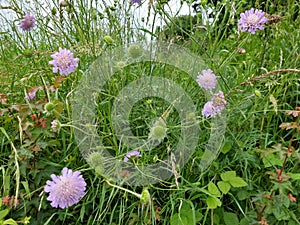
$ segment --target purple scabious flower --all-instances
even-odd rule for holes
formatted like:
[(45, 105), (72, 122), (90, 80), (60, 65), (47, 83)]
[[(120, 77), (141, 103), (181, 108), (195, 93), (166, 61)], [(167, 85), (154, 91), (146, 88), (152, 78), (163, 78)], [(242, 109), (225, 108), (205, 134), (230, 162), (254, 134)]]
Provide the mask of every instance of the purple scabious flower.
[(75, 68), (78, 67), (78, 63), (79, 59), (78, 58), (74, 58), (73, 54), (70, 50), (59, 48), (59, 52), (56, 52), (50, 56), (54, 59), (48, 63), (54, 66), (53, 71), (55, 73), (59, 71), (60, 75), (66, 75), (66, 76), (75, 71)]
[(261, 10), (251, 8), (250, 10), (245, 11), (245, 12), (240, 14), (240, 18), (241, 17), (238, 22), (238, 27), (242, 32), (246, 32), (247, 31), (253, 34), (255, 34), (257, 30), (262, 30), (264, 29), (264, 25), (268, 20), (265, 16), (265, 12), (264, 12)]
[(217, 83), (216, 76), (213, 72), (213, 71), (209, 69), (207, 70), (203, 70), (197, 77), (197, 81), (200, 87), (204, 88), (205, 90), (209, 90), (214, 89)]
[(47, 180), (44, 190), (45, 192), (50, 193), (47, 200), (51, 201), (51, 206), (56, 208), (60, 207), (62, 209), (73, 205), (79, 202), (80, 198), (84, 196), (86, 188), (86, 183), (83, 178), (79, 171), (72, 172), (72, 170), (67, 168), (62, 168), (62, 175), (58, 176), (54, 174), (51, 175), (52, 181)]
[(24, 31), (28, 31), (32, 30), (32, 29), (35, 25), (35, 18), (34, 16), (27, 13), (23, 18), (20, 23), (20, 28)]
[(222, 91), (220, 91), (212, 96), (212, 101), (208, 101), (204, 106), (202, 111), (202, 115), (203, 115), (206, 117), (212, 116), (212, 117), (219, 113), (221, 111), (225, 109), (225, 106), (227, 103), (225, 99), (224, 94)]
[(141, 4), (141, 0), (131, 0), (132, 5), (133, 4), (136, 3), (140, 5)]
[(214, 116), (216, 113), (213, 106), (213, 102), (212, 101), (208, 101), (204, 106), (202, 110), (202, 116), (203, 114), (206, 118), (210, 116)]
[(60, 124), (58, 120), (53, 120), (51, 123), (51, 128), (53, 132), (57, 132), (59, 130), (60, 126)]
[(129, 152), (125, 155), (124, 160), (124, 162), (128, 162), (131, 157), (141, 157), (141, 155), (139, 151), (135, 150)]

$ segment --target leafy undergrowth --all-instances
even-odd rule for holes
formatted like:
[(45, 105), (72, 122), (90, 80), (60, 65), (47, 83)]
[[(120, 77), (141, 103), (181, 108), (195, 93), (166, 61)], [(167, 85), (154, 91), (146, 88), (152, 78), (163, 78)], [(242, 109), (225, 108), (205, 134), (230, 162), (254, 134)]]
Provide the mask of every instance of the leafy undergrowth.
[[(300, 5), (295, 1), (268, 0), (264, 1), (220, 1), (214, 5), (208, 1), (189, 1), (199, 12), (177, 17), (173, 1), (110, 1), (85, 0), (75, 1), (24, 1), (8, 0), (0, 3), (1, 30), (0, 35), (0, 167), (1, 174), (0, 224), (130, 224), (154, 224), (189, 225), (195, 224), (242, 225), (258, 224), (267, 225), (300, 224), (299, 190), (300, 90), (299, 45)], [(144, 43), (166, 43), (170, 49), (175, 44), (185, 49), (183, 56), (171, 53), (174, 60), (171, 65), (162, 63), (170, 56), (159, 55), (157, 62), (139, 60), (149, 53), (141, 50)], [(241, 14), (252, 7), (263, 10), (268, 21), (263, 24), (264, 29), (251, 33), (238, 26)], [(147, 182), (153, 178), (134, 173), (134, 168), (143, 168), (162, 161), (170, 156), (168, 172), (172, 175), (164, 179), (160, 177), (155, 183)], [(215, 89), (204, 90), (196, 76), (208, 68), (216, 75), (218, 86), (225, 98), (214, 103)], [(181, 95), (176, 95), (178, 90), (184, 92), (194, 104), (196, 113), (183, 114), (181, 107), (173, 107)], [(160, 78), (171, 82), (156, 83), (155, 88), (149, 89), (143, 84), (133, 90), (134, 81), (149, 77), (154, 80)], [(189, 143), (192, 132), (183, 139), (182, 134), (195, 125), (200, 129), (196, 143)], [(128, 54), (121, 51), (102, 60), (99, 67), (94, 65), (100, 57), (114, 50), (123, 45)], [(89, 88), (101, 83), (101, 79), (88, 79), (90, 74), (103, 73), (106, 80), (100, 89)], [(193, 65), (201, 65), (195, 74), (194, 68), (185, 68), (193, 62), (185, 61), (188, 54), (199, 58)], [(79, 117), (79, 123), (73, 119), (74, 111), (90, 116), (90, 109), (94, 119)], [(165, 25), (157, 28), (150, 15), (154, 15), (154, 21), (162, 19)], [(208, 142), (218, 148), (215, 157), (209, 150)], [(146, 146), (130, 147), (131, 139)], [(119, 165), (125, 165), (123, 171), (108, 169)], [(223, 126), (222, 120), (226, 122), (226, 129), (218, 131), (216, 125)], [(63, 167), (71, 169), (73, 174), (62, 174)], [(141, 19), (137, 10), (143, 6), (145, 10)], [(125, 113), (127, 118), (119, 117), (115, 109)], [(205, 20), (202, 10), (208, 10), (207, 15), (212, 20)], [(209, 112), (206, 103), (210, 96), (212, 107)], [(254, 16), (250, 22), (256, 24), (260, 20)], [(136, 186), (132, 181), (148, 184)], [(132, 107), (122, 109), (128, 102)], [(152, 143), (154, 148), (144, 150)], [(191, 119), (192, 124), (181, 122)], [(167, 88), (166, 84), (173, 84), (172, 88)], [(183, 149), (176, 150), (178, 143)], [(191, 153), (186, 160), (185, 152)], [(170, 103), (170, 96), (176, 99)], [(76, 132), (82, 132), (79, 139)], [(90, 96), (85, 100), (81, 95)]]

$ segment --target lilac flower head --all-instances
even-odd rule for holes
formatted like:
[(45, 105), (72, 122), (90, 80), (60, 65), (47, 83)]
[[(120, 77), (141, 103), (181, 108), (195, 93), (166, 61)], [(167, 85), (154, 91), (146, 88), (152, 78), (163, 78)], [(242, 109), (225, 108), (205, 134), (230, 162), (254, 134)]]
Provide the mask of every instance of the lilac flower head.
[(53, 120), (51, 123), (51, 128), (53, 132), (57, 132), (59, 130), (60, 126), (60, 124), (58, 120)]
[(55, 74), (58, 70), (60, 74), (61, 75), (66, 75), (66, 76), (75, 71), (75, 68), (78, 67), (78, 63), (79, 59), (78, 58), (74, 58), (73, 54), (70, 50), (59, 48), (59, 52), (56, 52), (50, 56), (54, 59), (48, 63), (54, 66), (53, 71)]
[(202, 116), (203, 114), (206, 118), (210, 116), (214, 116), (216, 113), (213, 106), (213, 102), (212, 101), (208, 101), (204, 106), (202, 110)]
[(202, 70), (200, 74), (197, 77), (197, 81), (200, 87), (204, 88), (205, 90), (214, 89), (217, 83), (216, 76), (213, 72), (213, 71), (209, 69), (207, 70)]
[(83, 178), (79, 171), (71, 172), (73, 171), (67, 168), (62, 168), (62, 175), (58, 176), (53, 174), (51, 175), (52, 181), (47, 180), (44, 190), (45, 192), (50, 193), (47, 200), (51, 201), (51, 206), (57, 208), (59, 207), (63, 209), (67, 207), (71, 206), (79, 202), (79, 201), (84, 195), (86, 188), (86, 183)]
[(20, 28), (24, 31), (30, 31), (35, 25), (35, 18), (34, 16), (27, 13), (23, 18), (20, 23)]
[(245, 12), (240, 14), (240, 18), (241, 17), (238, 22), (238, 28), (243, 32), (247, 31), (253, 34), (255, 34), (257, 30), (263, 30), (264, 28), (264, 24), (269, 20), (265, 17), (265, 13), (261, 10), (251, 8), (250, 10), (245, 11)]
[(136, 3), (140, 5), (141, 4), (141, 0), (131, 0), (132, 5), (133, 4)]
[(202, 111), (202, 115), (203, 115), (206, 117), (212, 116), (212, 117), (219, 113), (221, 111), (225, 109), (225, 106), (227, 103), (225, 99), (224, 94), (222, 91), (219, 91), (219, 93), (213, 95), (212, 100), (213, 101), (208, 101), (204, 106)]
[(124, 162), (128, 162), (131, 157), (141, 157), (141, 155), (139, 151), (135, 150), (129, 152), (125, 155), (124, 160)]
[(29, 91), (29, 92), (25, 94), (25, 98), (27, 101), (31, 101), (35, 99), (36, 97), (36, 91)]

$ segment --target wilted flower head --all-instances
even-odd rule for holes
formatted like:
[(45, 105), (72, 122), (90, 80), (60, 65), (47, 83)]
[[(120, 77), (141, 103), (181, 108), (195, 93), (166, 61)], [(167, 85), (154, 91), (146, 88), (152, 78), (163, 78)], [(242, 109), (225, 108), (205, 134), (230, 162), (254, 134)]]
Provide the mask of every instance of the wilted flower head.
[(253, 34), (255, 34), (257, 30), (262, 30), (264, 29), (264, 25), (267, 21), (268, 20), (265, 16), (265, 13), (261, 10), (251, 8), (250, 10), (245, 11), (245, 12), (240, 14), (240, 18), (241, 17), (238, 22), (238, 28), (243, 32), (247, 31)]
[(222, 91), (219, 91), (219, 93), (213, 95), (212, 99), (213, 105), (215, 109), (215, 111), (219, 112), (220, 111), (224, 109), (226, 104), (227, 103), (225, 99), (224, 94)]
[(78, 67), (78, 63), (79, 59), (78, 58), (74, 58), (73, 54), (70, 50), (59, 48), (59, 52), (56, 52), (50, 56), (54, 59), (48, 63), (54, 66), (53, 71), (55, 73), (59, 71), (60, 75), (68, 75), (73, 72), (74, 72), (76, 67)]
[(213, 101), (208, 101), (204, 106), (202, 111), (202, 115), (206, 116), (204, 117), (214, 116), (221, 111), (224, 110), (226, 103), (227, 103), (225, 99), (224, 94), (222, 91), (219, 91), (219, 93), (213, 95), (212, 100)]
[(29, 92), (25, 94), (25, 98), (27, 101), (31, 101), (35, 99), (36, 97), (36, 91), (29, 91)]
[(124, 162), (128, 162), (131, 157), (141, 157), (141, 155), (139, 151), (135, 150), (129, 152), (125, 155), (124, 160)]
[(217, 83), (216, 76), (213, 72), (213, 71), (209, 69), (207, 70), (203, 70), (197, 77), (197, 81), (200, 87), (204, 88), (205, 90), (214, 89)]
[(86, 183), (83, 178), (79, 171), (71, 172), (73, 171), (67, 168), (63, 168), (61, 177), (53, 174), (51, 175), (52, 181), (47, 180), (44, 190), (45, 192), (50, 193), (47, 200), (51, 201), (51, 206), (57, 208), (57, 207), (64, 208), (71, 206), (79, 202), (79, 201), (84, 195), (86, 187)]
[(23, 18), (20, 23), (20, 26), (23, 31), (30, 31), (35, 25), (35, 18), (34, 16), (27, 13)]

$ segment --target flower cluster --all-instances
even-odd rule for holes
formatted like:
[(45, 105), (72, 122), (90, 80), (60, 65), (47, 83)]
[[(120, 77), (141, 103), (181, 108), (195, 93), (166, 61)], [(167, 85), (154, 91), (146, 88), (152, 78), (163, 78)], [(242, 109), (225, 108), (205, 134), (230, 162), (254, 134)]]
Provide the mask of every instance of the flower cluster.
[(28, 31), (32, 30), (35, 25), (35, 18), (34, 16), (27, 13), (23, 18), (20, 23), (20, 28), (24, 31)]
[(124, 160), (124, 162), (128, 162), (131, 157), (141, 157), (141, 155), (139, 151), (135, 150), (129, 152), (125, 155)]
[(78, 63), (79, 59), (78, 58), (74, 58), (73, 54), (70, 50), (59, 48), (59, 52), (56, 52), (50, 56), (54, 59), (48, 63), (54, 66), (53, 71), (55, 73), (59, 71), (60, 75), (68, 75), (73, 72), (74, 72), (76, 67), (78, 67)]
[[(54, 59), (48, 63), (54, 66), (53, 71), (55, 73), (59, 71), (60, 75), (66, 75), (66, 76), (75, 71), (75, 70), (78, 66), (78, 62), (79, 60), (78, 58), (74, 58), (73, 54), (70, 50), (59, 48), (59, 51), (50, 56)], [(24, 31), (28, 31), (32, 30), (35, 25), (36, 21), (34, 15), (27, 13), (23, 18), (20, 23), (20, 28)], [(25, 97), (27, 101), (31, 101), (35, 98), (34, 93), (30, 93), (25, 96)], [(136, 1), (139, 2), (141, 1)]]
[(53, 132), (57, 132), (59, 130), (60, 126), (60, 122), (57, 120), (53, 120), (51, 123), (51, 128)]
[(141, 5), (141, 0), (131, 0), (132, 5), (133, 4), (136, 3), (140, 5)]
[(67, 168), (62, 168), (62, 175), (58, 176), (54, 174), (51, 175), (52, 181), (47, 180), (44, 190), (45, 192), (50, 193), (47, 200), (51, 201), (51, 206), (57, 208), (59, 207), (63, 209), (78, 203), (80, 199), (84, 196), (86, 187), (86, 183), (83, 178), (79, 171), (71, 172), (73, 171)]
[[(204, 106), (202, 111), (202, 115), (206, 117), (212, 116), (212, 117), (219, 113), (221, 111), (225, 109), (226, 102), (223, 91), (219, 91), (218, 93), (214, 94), (213, 93), (212, 100), (207, 102)], [(213, 72), (213, 71), (209, 69), (207, 70), (203, 70), (197, 77), (197, 81), (199, 86), (206, 90), (214, 90), (217, 84), (217, 77)]]
[(220, 112), (221, 111), (225, 109), (225, 107), (226, 103), (227, 103), (225, 99), (224, 94), (222, 91), (219, 91), (219, 93), (213, 95), (212, 100), (207, 102), (204, 106), (203, 110), (202, 111), (202, 115), (206, 116), (204, 117), (214, 116)]
[(206, 90), (210, 90), (214, 89), (217, 83), (216, 76), (213, 72), (212, 70), (208, 69), (209, 70), (204, 70), (197, 76), (197, 80), (200, 87), (204, 88)]
[(264, 24), (269, 20), (265, 17), (265, 13), (261, 10), (251, 8), (250, 10), (245, 11), (245, 12), (240, 14), (240, 18), (241, 17), (238, 22), (238, 28), (243, 32), (247, 31), (253, 34), (255, 34), (257, 30), (263, 30), (264, 28)]

